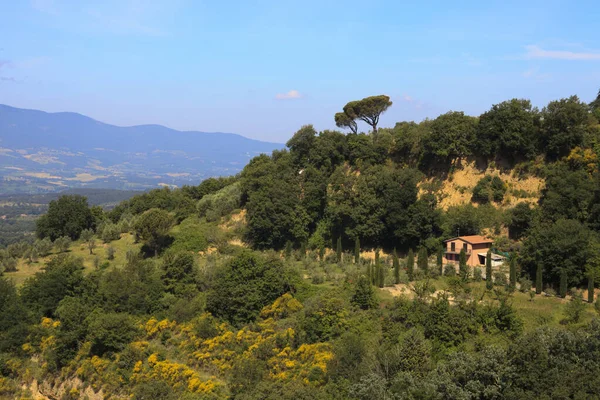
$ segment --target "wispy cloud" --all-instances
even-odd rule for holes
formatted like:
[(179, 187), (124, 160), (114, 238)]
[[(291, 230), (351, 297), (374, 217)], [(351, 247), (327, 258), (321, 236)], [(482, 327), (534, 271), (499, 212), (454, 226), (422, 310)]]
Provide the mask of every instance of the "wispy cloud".
[(280, 93), (275, 96), (275, 98), (281, 100), (298, 99), (302, 97), (302, 96), (299, 91), (295, 90), (291, 90), (286, 93)]
[(529, 79), (531, 79), (541, 81), (547, 81), (550, 77), (551, 79), (551, 74), (547, 73), (541, 73), (539, 67), (533, 67), (526, 70), (521, 74), (524, 78)]
[(600, 60), (600, 52), (592, 51), (576, 51), (554, 50), (547, 50), (535, 45), (529, 45), (524, 48), (528, 51), (525, 55), (525, 59), (545, 59), (568, 60)]

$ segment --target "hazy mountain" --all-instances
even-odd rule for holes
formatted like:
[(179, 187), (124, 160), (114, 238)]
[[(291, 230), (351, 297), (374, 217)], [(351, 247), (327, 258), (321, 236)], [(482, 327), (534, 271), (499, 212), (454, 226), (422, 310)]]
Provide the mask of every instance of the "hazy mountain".
[(106, 124), (76, 113), (49, 113), (0, 105), (0, 193), (52, 191), (72, 187), (95, 187), (129, 189), (142, 189), (166, 184), (171, 185), (194, 184), (209, 176), (230, 175), (239, 172), (250, 159), (260, 153), (270, 153), (273, 149), (283, 148), (282, 144), (263, 142), (228, 133), (184, 132), (157, 125), (146, 125), (123, 127)]

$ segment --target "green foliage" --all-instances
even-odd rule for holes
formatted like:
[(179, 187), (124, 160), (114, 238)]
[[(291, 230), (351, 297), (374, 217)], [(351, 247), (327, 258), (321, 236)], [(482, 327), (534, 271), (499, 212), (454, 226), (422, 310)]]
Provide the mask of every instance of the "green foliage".
[(157, 255), (158, 251), (165, 246), (165, 242), (167, 238), (167, 234), (174, 223), (174, 220), (171, 214), (165, 210), (153, 208), (145, 212), (140, 216), (135, 225), (136, 236), (145, 241), (149, 249)]
[(92, 344), (91, 350), (93, 354), (101, 356), (108, 352), (116, 352), (121, 350), (129, 343), (133, 341), (136, 336), (140, 334), (139, 328), (133, 318), (127, 314), (119, 313), (93, 313), (87, 318), (89, 321), (89, 334), (88, 339)]
[[(18, 294), (14, 284), (7, 278), (0, 276), (0, 353), (3, 354), (18, 348), (27, 334), (28, 329), (29, 317), (28, 309), (26, 308)], [(0, 364), (2, 360), (0, 355)], [(0, 374), (2, 366), (0, 365)]]
[(399, 285), (400, 281), (400, 264), (397, 253), (395, 248), (394, 247), (393, 254), (393, 261), (394, 279), (394, 283)]
[(510, 286), (513, 290), (516, 288), (517, 278), (517, 273), (516, 268), (517, 270), (516, 259), (514, 255), (513, 255), (510, 260), (509, 271), (509, 276)]
[(541, 111), (542, 121), (542, 147), (550, 159), (556, 159), (569, 154), (570, 150), (582, 144), (585, 133), (585, 126), (588, 120), (588, 106), (579, 100), (577, 96), (571, 96), (571, 97), (551, 102)]
[(58, 305), (63, 298), (67, 296), (76, 296), (82, 292), (84, 279), (82, 260), (66, 255), (60, 255), (53, 258), (46, 266), (43, 270), (37, 273), (32, 277), (26, 280), (21, 290), (21, 294), (23, 301), (27, 306), (31, 310), (37, 315), (51, 317), (53, 316)]
[(285, 267), (279, 258), (272, 257), (264, 257), (250, 251), (243, 251), (224, 267), (217, 272), (214, 285), (208, 295), (207, 302), (207, 308), (213, 315), (224, 318), (230, 322), (238, 325), (252, 321), (256, 318), (263, 307), (271, 303), (277, 298), (287, 292), (294, 291), (297, 284), (297, 276), (292, 271)]
[(336, 259), (338, 263), (341, 263), (342, 261), (342, 243), (341, 236), (338, 236), (336, 244)]
[(429, 272), (428, 259), (427, 249), (425, 247), (421, 247), (418, 254), (418, 267), (426, 276)]
[(491, 176), (487, 175), (480, 179), (473, 190), (472, 201), (483, 204), (488, 203), (491, 201), (498, 202), (502, 202), (507, 189), (506, 184), (497, 176)]
[(538, 110), (532, 106), (530, 100), (518, 99), (513, 99), (492, 106), (490, 110), (480, 116), (477, 132), (476, 149), (482, 156), (493, 157), (501, 155), (511, 160), (525, 159), (533, 157), (537, 151), (537, 141), (540, 124), (540, 119)]
[(347, 123), (342, 126), (349, 126), (348, 122), (360, 119), (372, 127), (373, 133), (377, 133), (377, 125), (381, 114), (385, 112), (392, 104), (389, 97), (385, 95), (380, 95), (378, 96), (372, 96), (356, 101), (352, 101), (346, 104), (343, 109), (343, 113), (346, 117), (336, 117), (336, 125), (338, 121)]
[(198, 202), (196, 207), (200, 217), (205, 217), (207, 221), (218, 221), (222, 217), (226, 216), (236, 209), (240, 208), (242, 191), (240, 183), (236, 182), (219, 190), (212, 194), (208, 194), (202, 197)]
[(82, 230), (87, 229), (93, 229), (95, 226), (95, 221), (86, 198), (78, 195), (64, 195), (57, 200), (51, 201), (49, 205), (48, 212), (37, 220), (36, 225), (36, 233), (38, 237), (42, 239), (47, 237), (53, 241), (62, 236), (67, 236), (74, 240), (78, 239)]
[(529, 235), (524, 242), (521, 254), (521, 263), (525, 271), (533, 276), (538, 265), (542, 266), (545, 283), (558, 286), (561, 272), (564, 270), (567, 275), (568, 285), (580, 285), (585, 282), (587, 261), (592, 257), (590, 245), (591, 233), (584, 225), (577, 221), (561, 219), (550, 225), (542, 225), (532, 228)]
[(412, 281), (414, 276), (414, 254), (412, 249), (410, 249), (407, 256), (406, 265), (407, 273), (410, 281)]
[(492, 268), (491, 251), (488, 251), (486, 257), (486, 289), (490, 291), (493, 287), (492, 274)]
[(583, 314), (586, 308), (585, 304), (582, 300), (580, 296), (575, 296), (565, 305), (564, 310), (566, 321), (569, 323), (575, 324), (580, 322)]
[(340, 336), (348, 327), (348, 305), (346, 300), (334, 292), (326, 292), (322, 294), (310, 299), (306, 304), (299, 321), (299, 325), (302, 330), (303, 340), (307, 343), (315, 343), (328, 341)]
[(67, 236), (63, 236), (58, 238), (54, 241), (54, 244), (59, 252), (66, 252), (69, 250), (71, 243), (71, 239)]
[(567, 294), (568, 289), (567, 276), (567, 272), (565, 269), (561, 269), (560, 274), (560, 286), (559, 294), (561, 298), (565, 298)]
[(360, 241), (358, 237), (355, 239), (354, 258), (354, 263), (357, 264), (359, 263), (360, 259)]
[(375, 292), (368, 278), (363, 275), (361, 275), (357, 281), (356, 285), (355, 290), (352, 296), (351, 303), (364, 310), (376, 308), (377, 304)]
[(543, 268), (542, 264), (538, 264), (536, 268), (536, 286), (535, 284), (536, 290), (536, 294), (541, 294), (543, 289)]
[(466, 252), (464, 248), (462, 248), (459, 254), (459, 273), (464, 282), (468, 280), (470, 276), (470, 272), (469, 267), (467, 264), (467, 257)]
[(423, 153), (421, 163), (424, 164), (434, 161), (448, 165), (450, 161), (456, 158), (465, 157), (471, 154), (477, 126), (477, 119), (472, 117), (467, 116), (462, 112), (451, 112), (441, 115), (431, 122), (429, 133), (422, 138)]
[(514, 240), (518, 240), (524, 237), (529, 229), (533, 224), (535, 216), (535, 210), (527, 202), (521, 202), (508, 211), (508, 223), (509, 237)]

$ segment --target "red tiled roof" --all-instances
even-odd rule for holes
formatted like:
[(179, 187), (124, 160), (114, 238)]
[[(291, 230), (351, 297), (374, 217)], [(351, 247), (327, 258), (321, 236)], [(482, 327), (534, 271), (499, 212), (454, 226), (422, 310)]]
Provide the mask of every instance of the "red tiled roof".
[(471, 235), (467, 236), (462, 236), (449, 239), (443, 242), (447, 242), (455, 240), (461, 240), (470, 244), (472, 244), (493, 243), (493, 240), (489, 239), (486, 238), (480, 235)]

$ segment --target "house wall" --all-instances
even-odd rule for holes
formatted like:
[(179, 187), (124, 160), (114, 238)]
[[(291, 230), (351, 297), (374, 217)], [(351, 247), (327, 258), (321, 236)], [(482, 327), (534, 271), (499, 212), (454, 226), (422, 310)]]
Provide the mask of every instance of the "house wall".
[[(482, 265), (479, 261), (478, 253), (487, 252), (491, 247), (491, 243), (485, 243), (471, 244), (459, 239), (456, 239), (445, 243), (446, 247), (444, 257), (444, 263), (459, 263), (459, 253), (464, 247), (467, 254), (467, 265), (475, 267)], [(452, 244), (454, 244), (454, 250), (452, 250)]]

